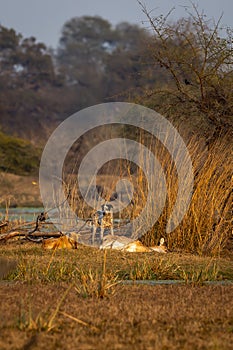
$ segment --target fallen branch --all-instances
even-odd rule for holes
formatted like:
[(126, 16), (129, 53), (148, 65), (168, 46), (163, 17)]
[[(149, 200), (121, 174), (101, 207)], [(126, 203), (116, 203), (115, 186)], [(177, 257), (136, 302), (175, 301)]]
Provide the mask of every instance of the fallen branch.
[(14, 237), (20, 236), (30, 240), (30, 238), (45, 238), (58, 237), (62, 236), (62, 233), (60, 232), (36, 232), (29, 235), (27, 232), (13, 231), (12, 232), (4, 233), (5, 234), (0, 234), (0, 241), (5, 241)]
[(0, 228), (2, 228), (6, 226), (8, 226), (9, 222), (7, 221), (3, 222), (0, 222)]
[[(33, 225), (37, 224), (36, 223), (35, 221), (30, 221), (32, 222), (26, 222), (17, 226), (13, 227), (12, 230), (12, 231), (15, 230), (25, 230), (25, 227)], [(55, 225), (51, 222), (46, 222), (43, 224), (50, 225)]]
[(44, 223), (46, 220), (48, 216), (46, 215), (48, 214), (43, 212), (37, 216), (35, 228), (31, 231), (28, 233), (31, 234), (35, 232), (35, 231), (39, 230), (39, 227), (40, 223)]
[(2, 241), (18, 236), (25, 236), (25, 233), (21, 233), (18, 231), (13, 231), (13, 232), (1, 234), (0, 237), (0, 241)]

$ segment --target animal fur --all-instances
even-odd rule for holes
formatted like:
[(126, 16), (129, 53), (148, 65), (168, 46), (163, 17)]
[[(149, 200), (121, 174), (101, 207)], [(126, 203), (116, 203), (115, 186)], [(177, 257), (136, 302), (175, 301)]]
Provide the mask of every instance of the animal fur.
[(157, 246), (147, 247), (142, 244), (139, 240), (135, 241), (129, 238), (122, 236), (124, 237), (118, 236), (120, 237), (114, 236), (115, 237), (107, 236), (106, 236), (104, 240), (102, 246), (101, 244), (100, 249), (113, 249), (130, 252), (151, 252), (155, 251), (159, 253), (167, 253), (167, 248), (165, 244), (164, 238), (160, 238), (160, 244)]
[(167, 246), (166, 246), (164, 238), (162, 237), (160, 240), (160, 242), (158, 246), (154, 246), (150, 247), (151, 250), (161, 253), (167, 253), (168, 251)]
[(112, 236), (113, 234), (113, 208), (111, 204), (103, 204), (101, 208), (102, 210), (95, 212), (92, 216), (92, 222), (93, 226), (92, 231), (92, 243), (94, 243), (97, 228), (100, 228), (100, 237), (102, 243), (103, 241), (104, 230), (108, 228), (108, 230), (109, 228)]
[(77, 243), (74, 239), (70, 238), (65, 235), (58, 238), (54, 238), (44, 239), (42, 243), (43, 250), (44, 249), (48, 250), (57, 249), (77, 249)]

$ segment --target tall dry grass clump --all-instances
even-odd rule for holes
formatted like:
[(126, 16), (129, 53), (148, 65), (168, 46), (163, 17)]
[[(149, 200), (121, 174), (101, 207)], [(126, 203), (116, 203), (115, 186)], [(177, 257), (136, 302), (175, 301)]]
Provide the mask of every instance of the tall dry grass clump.
[[(165, 237), (169, 249), (173, 251), (181, 250), (202, 255), (216, 255), (221, 253), (232, 233), (232, 157), (230, 144), (222, 138), (217, 140), (210, 145), (206, 145), (205, 141), (193, 138), (186, 144), (193, 164), (194, 183), (192, 196), (190, 204), (182, 221), (174, 231), (168, 234), (166, 232), (166, 225), (171, 215), (177, 196), (178, 187), (183, 185), (178, 178), (177, 170), (173, 160), (167, 149), (157, 140), (152, 140), (149, 134), (139, 135), (137, 140), (151, 150), (160, 163), (166, 179), (166, 201), (162, 212), (157, 221), (151, 225), (151, 229), (141, 238), (142, 242), (148, 246), (158, 244), (160, 238)], [(101, 196), (108, 200), (116, 189), (116, 184), (119, 178), (126, 178), (134, 185), (133, 200), (125, 209), (118, 213), (114, 214), (114, 218), (120, 218), (123, 224), (124, 219), (132, 220), (140, 216), (145, 206), (149, 190), (147, 178), (141, 168), (133, 165), (127, 161), (119, 159), (108, 164), (105, 173), (97, 177), (97, 181), (107, 192)], [(84, 199), (77, 195), (78, 191), (78, 185), (76, 181), (69, 185), (73, 194), (70, 199), (70, 204), (79, 217), (89, 218), (93, 209), (86, 204)], [(159, 199), (156, 193), (152, 204), (144, 215), (143, 220), (137, 224), (136, 230), (139, 237), (146, 219), (150, 224)], [(156, 177), (157, 173), (152, 171), (149, 175), (158, 187), (158, 194), (160, 183)], [(186, 181), (185, 177), (182, 181)]]
[(189, 142), (188, 147), (193, 164), (194, 184), (192, 197), (190, 205), (180, 225), (172, 232), (166, 235), (165, 231), (165, 227), (173, 206), (177, 191), (177, 179), (174, 179), (174, 170), (172, 166), (167, 166), (168, 158), (163, 157), (163, 165), (166, 169), (167, 189), (167, 199), (166, 206), (158, 221), (142, 240), (146, 243), (151, 245), (151, 241), (158, 240), (159, 236), (163, 235), (167, 238), (168, 245), (171, 250), (175, 250), (179, 249), (200, 254), (215, 255), (220, 253), (226, 244), (232, 233), (232, 156), (230, 144), (221, 140), (216, 140), (209, 149), (193, 139)]
[(232, 220), (232, 158), (231, 147), (227, 142), (216, 140), (209, 150), (204, 150), (199, 153), (194, 153), (190, 151), (193, 160), (195, 177), (194, 180), (194, 189), (190, 207), (181, 225), (170, 238), (170, 243), (174, 246), (176, 243), (182, 247), (191, 251), (195, 251), (200, 254), (215, 254), (219, 253), (226, 243), (231, 234)]

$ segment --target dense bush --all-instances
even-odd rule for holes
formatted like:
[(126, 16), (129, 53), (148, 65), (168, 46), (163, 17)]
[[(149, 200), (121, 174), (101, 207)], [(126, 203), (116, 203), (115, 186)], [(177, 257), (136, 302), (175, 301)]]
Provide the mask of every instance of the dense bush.
[(28, 142), (24, 140), (10, 136), (0, 132), (0, 156), (1, 160), (0, 169), (2, 171), (10, 172), (21, 175), (33, 174), (37, 173), (39, 165), (40, 157), (40, 150), (35, 148)]

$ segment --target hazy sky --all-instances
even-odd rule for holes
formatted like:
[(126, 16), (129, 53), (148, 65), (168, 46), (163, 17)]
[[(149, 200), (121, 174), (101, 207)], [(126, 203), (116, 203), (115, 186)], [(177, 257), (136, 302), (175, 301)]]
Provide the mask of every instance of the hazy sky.
[[(137, 1), (138, 0), (0, 0), (0, 24), (7, 27), (11, 27), (25, 36), (23, 37), (35, 36), (37, 40), (45, 43), (49, 46), (56, 48), (63, 24), (72, 17), (87, 15), (98, 15), (108, 20), (114, 24), (125, 21), (141, 25), (146, 19)], [(208, 17), (217, 20), (223, 12), (223, 18), (222, 23), (229, 26), (233, 26), (233, 0), (194, 0), (200, 10), (204, 10)], [(142, 0), (147, 6), (149, 10), (154, 9), (154, 15), (165, 14), (174, 6), (173, 18), (180, 18), (184, 13), (183, 5), (190, 5), (189, 0)]]

